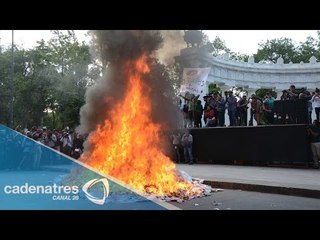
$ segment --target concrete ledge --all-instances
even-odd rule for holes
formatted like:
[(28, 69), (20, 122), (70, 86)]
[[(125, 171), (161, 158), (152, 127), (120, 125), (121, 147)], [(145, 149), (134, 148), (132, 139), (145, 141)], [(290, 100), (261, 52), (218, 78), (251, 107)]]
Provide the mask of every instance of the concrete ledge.
[(246, 191), (250, 191), (266, 193), (270, 193), (287, 195), (304, 197), (315, 198), (320, 199), (320, 190), (305, 189), (297, 188), (286, 187), (274, 186), (261, 185), (242, 183), (228, 182), (214, 181), (210, 180), (206, 180), (202, 183), (209, 185), (214, 188), (233, 189), (243, 190)]

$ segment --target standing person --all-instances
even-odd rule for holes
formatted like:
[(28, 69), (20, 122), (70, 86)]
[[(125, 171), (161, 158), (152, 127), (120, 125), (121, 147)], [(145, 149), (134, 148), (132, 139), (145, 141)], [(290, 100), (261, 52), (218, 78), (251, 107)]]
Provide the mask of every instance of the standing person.
[(202, 127), (202, 123), (201, 121), (203, 113), (203, 107), (201, 103), (201, 100), (197, 100), (197, 103), (195, 107), (195, 127), (200, 128)]
[(265, 99), (263, 103), (263, 108), (264, 112), (267, 122), (267, 124), (274, 124), (274, 104), (275, 98), (270, 94), (266, 94)]
[(194, 127), (195, 113), (195, 106), (198, 99), (200, 95), (195, 96), (195, 94), (192, 94), (188, 97), (187, 93), (186, 96), (182, 96), (180, 93), (180, 98), (181, 96), (184, 100), (188, 101), (188, 115), (190, 123), (189, 127)]
[(317, 88), (316, 87), (315, 93), (312, 97), (312, 99), (311, 99), (314, 104), (314, 107), (317, 121), (319, 122), (320, 120), (319, 118), (320, 114), (320, 90)]
[[(210, 102), (210, 100), (212, 96), (211, 95), (207, 95), (203, 97), (205, 102), (205, 104), (203, 108), (204, 112), (208, 107)], [(203, 119), (206, 126), (207, 121), (206, 123), (207, 120), (205, 115), (204, 114)]]
[(251, 107), (250, 106), (249, 114), (250, 112), (250, 117), (249, 121), (248, 126), (253, 126), (253, 116), (252, 103), (252, 99), (253, 98), (249, 97), (248, 102), (249, 102)]
[(183, 135), (181, 139), (181, 144), (184, 150), (185, 163), (193, 164), (192, 146), (193, 144), (193, 137), (189, 131), (188, 128)]
[(72, 140), (71, 133), (67, 132), (63, 132), (63, 135), (61, 140), (62, 144), (62, 153), (67, 154), (65, 155), (71, 156), (72, 154), (73, 144)]
[(248, 106), (247, 106), (249, 102), (248, 101), (246, 95), (245, 95), (239, 100), (238, 104), (238, 108), (240, 117), (240, 124), (238, 125), (243, 126), (247, 126), (247, 112)]
[(219, 93), (217, 97), (217, 108), (216, 108), (218, 123), (219, 126), (222, 127), (225, 125), (225, 102), (226, 104), (224, 97)]
[(204, 115), (206, 119), (206, 123), (205, 127), (216, 127), (217, 124), (216, 119), (214, 113), (214, 111), (211, 105), (208, 105), (206, 110), (204, 111)]
[(173, 150), (175, 154), (175, 161), (176, 163), (180, 163), (181, 159), (180, 154), (180, 140), (181, 136), (179, 132), (177, 132), (179, 131), (175, 132), (171, 135)]
[(312, 155), (314, 166), (314, 168), (318, 169), (319, 168), (320, 154), (320, 126), (319, 121), (315, 120), (314, 120), (312, 125), (311, 125), (307, 127), (307, 131), (310, 142), (311, 147)]
[(186, 127), (187, 129), (189, 120), (188, 115), (188, 104), (186, 100), (184, 100), (184, 103), (182, 107), (183, 121), (183, 125), (185, 129)]
[(280, 100), (289, 100), (289, 95), (287, 90), (283, 90), (282, 93), (281, 97), (280, 95)]
[(226, 100), (227, 104), (229, 118), (230, 124), (230, 126), (236, 126), (236, 114), (237, 104), (237, 100), (235, 96), (233, 96), (233, 92), (231, 90), (229, 91), (228, 92), (228, 96)]
[(308, 124), (312, 124), (312, 113), (313, 109), (312, 100), (312, 96), (316, 93), (312, 93), (312, 94), (311, 96), (310, 92), (308, 92), (306, 93), (308, 100), (307, 106), (308, 110)]
[(83, 135), (79, 134), (78, 135), (75, 131), (74, 133), (73, 146), (73, 154), (72, 156), (76, 159), (78, 159), (81, 155), (83, 152), (83, 147), (84, 149), (83, 145), (84, 141), (83, 139)]
[(252, 94), (251, 99), (252, 100), (251, 103), (251, 107), (254, 119), (256, 120), (257, 124), (257, 125), (261, 125), (261, 116), (263, 104), (257, 97), (255, 94)]
[(288, 94), (288, 96), (290, 100), (294, 100), (298, 99), (299, 94), (298, 93), (295, 87), (295, 85), (291, 85), (287, 92)]

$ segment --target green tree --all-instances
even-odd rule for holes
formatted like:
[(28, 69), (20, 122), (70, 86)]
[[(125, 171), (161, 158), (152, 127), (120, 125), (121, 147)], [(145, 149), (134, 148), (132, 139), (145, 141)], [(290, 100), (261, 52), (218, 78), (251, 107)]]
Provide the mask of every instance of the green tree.
[[(61, 128), (67, 125), (74, 128), (79, 122), (79, 109), (84, 103), (84, 95), (87, 87), (93, 84), (95, 80), (101, 75), (102, 68), (101, 64), (91, 57), (88, 44), (78, 42), (73, 31), (54, 31), (54, 37), (47, 42), (40, 40), (37, 46), (30, 50), (20, 49), (15, 46), (14, 53), (15, 68), (14, 69), (14, 83), (15, 88), (14, 103), (14, 119), (15, 125), (19, 124), (26, 127), (46, 125), (52, 128)], [(10, 76), (11, 62), (11, 48), (0, 51), (0, 122), (9, 125), (10, 88), (11, 74)]]
[(212, 55), (215, 56), (217, 56), (223, 54), (225, 52), (230, 52), (230, 50), (231, 49), (227, 48), (225, 41), (224, 41), (219, 37), (217, 36), (213, 41), (212, 43), (213, 49)]
[(87, 87), (93, 83), (101, 74), (102, 67), (97, 64), (91, 56), (89, 46), (83, 43), (80, 44), (77, 40), (73, 31), (61, 32), (63, 31), (53, 31), (54, 37), (49, 41), (47, 46), (50, 50), (51, 64), (55, 66), (57, 71), (59, 72), (59, 76), (54, 83), (54, 92), (51, 98), (50, 107), (53, 107), (57, 114), (60, 119), (59, 123), (61, 124), (59, 128), (66, 126), (74, 127), (79, 124), (79, 112), (81, 107), (85, 102), (84, 96)]
[(213, 93), (218, 92), (216, 93), (221, 93), (221, 88), (219, 88), (216, 84), (212, 83), (211, 82), (208, 86), (208, 93)]
[(261, 88), (262, 89), (258, 89), (256, 92), (256, 94), (259, 98), (264, 99), (267, 94), (271, 94), (274, 98), (277, 98), (277, 93), (271, 89), (267, 89)]
[(318, 59), (320, 59), (319, 44), (319, 40), (313, 39), (315, 38), (308, 36), (310, 37), (307, 37), (306, 41), (302, 43), (301, 44), (298, 48), (299, 54), (296, 59), (296, 62), (301, 62), (301, 61), (306, 63), (309, 62), (310, 58), (313, 56), (314, 56)]
[(7, 124), (5, 125), (10, 125), (9, 109), (10, 99), (10, 85), (11, 77), (10, 73), (11, 63), (11, 51), (10, 49), (6, 49), (3, 51), (1, 51), (0, 56), (0, 123)]
[[(50, 106), (50, 96), (52, 96), (54, 90), (53, 87), (54, 84), (57, 80), (58, 74), (54, 66), (50, 62), (50, 53), (48, 49), (43, 41), (41, 41), (39, 46), (26, 52), (25, 55), (25, 61), (24, 80), (22, 85), (16, 90), (19, 91), (20, 98), (17, 99), (18, 109), (21, 109), (21, 115), (19, 118), (21, 122), (24, 126), (40, 126), (44, 124), (43, 119), (45, 114), (45, 110)], [(23, 107), (26, 101), (29, 103), (26, 107)]]
[(230, 59), (232, 59), (237, 61), (248, 62), (249, 56), (250, 55), (238, 53), (232, 52), (230, 54)]
[(257, 52), (254, 56), (256, 62), (264, 61), (265, 62), (271, 62), (276, 63), (278, 59), (281, 55), (284, 60), (284, 63), (289, 63), (290, 61), (294, 62), (298, 62), (298, 58), (299, 52), (297, 48), (294, 44), (292, 40), (293, 39), (283, 38), (279, 38), (281, 39), (266, 40), (268, 41), (259, 43), (259, 48)]
[(218, 36), (216, 36), (216, 37), (212, 42), (208, 42), (206, 46), (207, 49), (211, 49), (210, 50), (209, 52), (213, 54), (212, 55), (216, 57), (216, 56), (221, 55), (227, 52), (230, 53), (230, 59), (232, 59), (238, 61), (242, 61), (247, 62), (249, 57), (248, 55), (234, 52), (232, 52), (230, 48), (227, 47), (225, 41), (223, 40)]
[(27, 51), (19, 49), (17, 46), (14, 46), (14, 71), (13, 78), (11, 73), (12, 61), (12, 53), (11, 48), (5, 49), (0, 55), (0, 99), (0, 122), (5, 124), (11, 127), (10, 118), (10, 112), (11, 96), (10, 85), (13, 84), (13, 127), (19, 124), (23, 124), (22, 119), (23, 117), (28, 122), (28, 115), (26, 115), (27, 109), (30, 106), (31, 98), (26, 98), (21, 105), (22, 98), (21, 94), (26, 84), (26, 80), (28, 72), (27, 71), (26, 58), (27, 60)]

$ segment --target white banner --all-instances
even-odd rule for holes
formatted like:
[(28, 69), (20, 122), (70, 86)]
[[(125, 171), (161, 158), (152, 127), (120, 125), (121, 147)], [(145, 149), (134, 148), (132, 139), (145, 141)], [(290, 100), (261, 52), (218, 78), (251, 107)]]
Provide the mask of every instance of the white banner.
[(184, 68), (183, 73), (181, 84), (180, 92), (183, 96), (184, 95), (188, 92), (191, 94), (200, 95), (202, 95), (204, 89), (205, 83), (211, 68)]

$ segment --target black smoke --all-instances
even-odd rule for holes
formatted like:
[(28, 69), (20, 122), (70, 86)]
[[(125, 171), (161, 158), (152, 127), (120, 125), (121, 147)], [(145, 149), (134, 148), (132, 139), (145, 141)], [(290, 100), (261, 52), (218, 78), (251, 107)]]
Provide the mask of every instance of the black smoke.
[(98, 125), (110, 118), (110, 110), (114, 107), (117, 102), (123, 98), (128, 86), (128, 81), (127, 72), (125, 68), (127, 62), (139, 58), (142, 53), (146, 53), (151, 71), (142, 79), (151, 89), (150, 99), (152, 106), (152, 110), (151, 117), (153, 122), (161, 123), (164, 128), (175, 127), (176, 121), (176, 109), (175, 102), (166, 94), (172, 90), (164, 70), (164, 66), (155, 58), (154, 52), (162, 46), (163, 40), (160, 31), (134, 30), (107, 30), (105, 31), (96, 31), (92, 32), (94, 45), (101, 61), (106, 68), (104, 76), (100, 79), (91, 87), (86, 91), (86, 102), (80, 111), (80, 124), (79, 131), (88, 133), (94, 131)]

